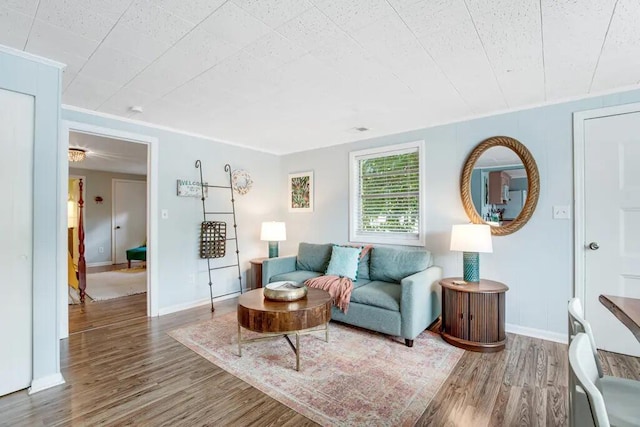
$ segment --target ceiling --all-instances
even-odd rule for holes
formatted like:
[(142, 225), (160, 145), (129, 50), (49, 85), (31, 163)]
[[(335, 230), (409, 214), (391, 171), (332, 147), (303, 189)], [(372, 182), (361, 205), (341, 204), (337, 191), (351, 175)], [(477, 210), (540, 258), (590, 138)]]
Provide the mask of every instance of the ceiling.
[(78, 162), (69, 162), (69, 167), (73, 168), (129, 174), (147, 175), (147, 145), (145, 144), (125, 141), (94, 135), (76, 132), (71, 131), (69, 135), (69, 146), (75, 148), (82, 148), (87, 152), (85, 160)]
[[(63, 77), (63, 103), (146, 121), (276, 153), (286, 153), (358, 140), (452, 121), (638, 85), (640, 75), (640, 4), (637, 0), (157, 0), (0, 0), (0, 43), (68, 64)], [(144, 107), (144, 113), (133, 113), (128, 109), (135, 104)], [(362, 133), (356, 127), (370, 128)]]

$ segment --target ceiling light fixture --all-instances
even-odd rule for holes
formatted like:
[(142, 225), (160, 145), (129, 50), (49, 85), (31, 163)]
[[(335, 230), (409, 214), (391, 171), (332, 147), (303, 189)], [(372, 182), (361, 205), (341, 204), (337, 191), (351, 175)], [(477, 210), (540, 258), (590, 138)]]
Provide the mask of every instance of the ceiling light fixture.
[(355, 127), (354, 129), (359, 132), (364, 132), (369, 130), (369, 128), (363, 127)]
[(128, 109), (132, 112), (135, 113), (142, 113), (143, 111), (143, 107), (141, 106), (132, 106)]
[(71, 162), (80, 162), (86, 159), (86, 150), (78, 148), (69, 148), (68, 153), (68, 160)]

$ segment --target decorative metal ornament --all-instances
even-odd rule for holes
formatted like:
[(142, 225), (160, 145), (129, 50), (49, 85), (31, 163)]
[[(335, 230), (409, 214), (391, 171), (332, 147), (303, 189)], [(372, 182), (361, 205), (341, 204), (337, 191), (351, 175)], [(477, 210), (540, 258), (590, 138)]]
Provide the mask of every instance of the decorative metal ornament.
[(232, 174), (232, 187), (234, 191), (241, 195), (247, 194), (252, 187), (253, 181), (250, 175), (247, 171), (239, 169), (240, 170), (235, 170)]

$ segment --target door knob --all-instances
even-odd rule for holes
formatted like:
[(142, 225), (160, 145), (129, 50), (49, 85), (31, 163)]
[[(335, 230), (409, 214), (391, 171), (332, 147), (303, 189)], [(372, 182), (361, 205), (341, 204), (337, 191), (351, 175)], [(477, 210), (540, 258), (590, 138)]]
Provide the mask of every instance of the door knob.
[(594, 251), (599, 249), (599, 246), (597, 242), (592, 242), (590, 243), (589, 243), (588, 247), (590, 250), (594, 250)]
[(120, 226), (116, 226), (115, 229), (120, 229), (121, 227)]

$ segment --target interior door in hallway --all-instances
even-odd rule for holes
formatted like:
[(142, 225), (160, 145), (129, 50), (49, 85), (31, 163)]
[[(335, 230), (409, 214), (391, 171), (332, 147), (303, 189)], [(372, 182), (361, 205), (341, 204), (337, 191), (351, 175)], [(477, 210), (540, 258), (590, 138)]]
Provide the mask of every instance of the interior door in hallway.
[(145, 181), (138, 181), (113, 179), (113, 231), (114, 263), (126, 263), (126, 250), (137, 247), (146, 242), (147, 222), (147, 187)]
[(592, 325), (598, 347), (605, 350), (629, 355), (640, 356), (640, 345), (631, 332), (598, 301), (598, 295), (603, 294), (640, 298), (640, 166), (640, 112), (629, 113), (592, 119), (585, 122), (585, 265), (585, 316)]
[(0, 212), (0, 268), (2, 274), (0, 281), (0, 396), (28, 387), (32, 379), (32, 299), (33, 204), (34, 97), (0, 89), (0, 180), (3, 184), (2, 199), (2, 208)]

